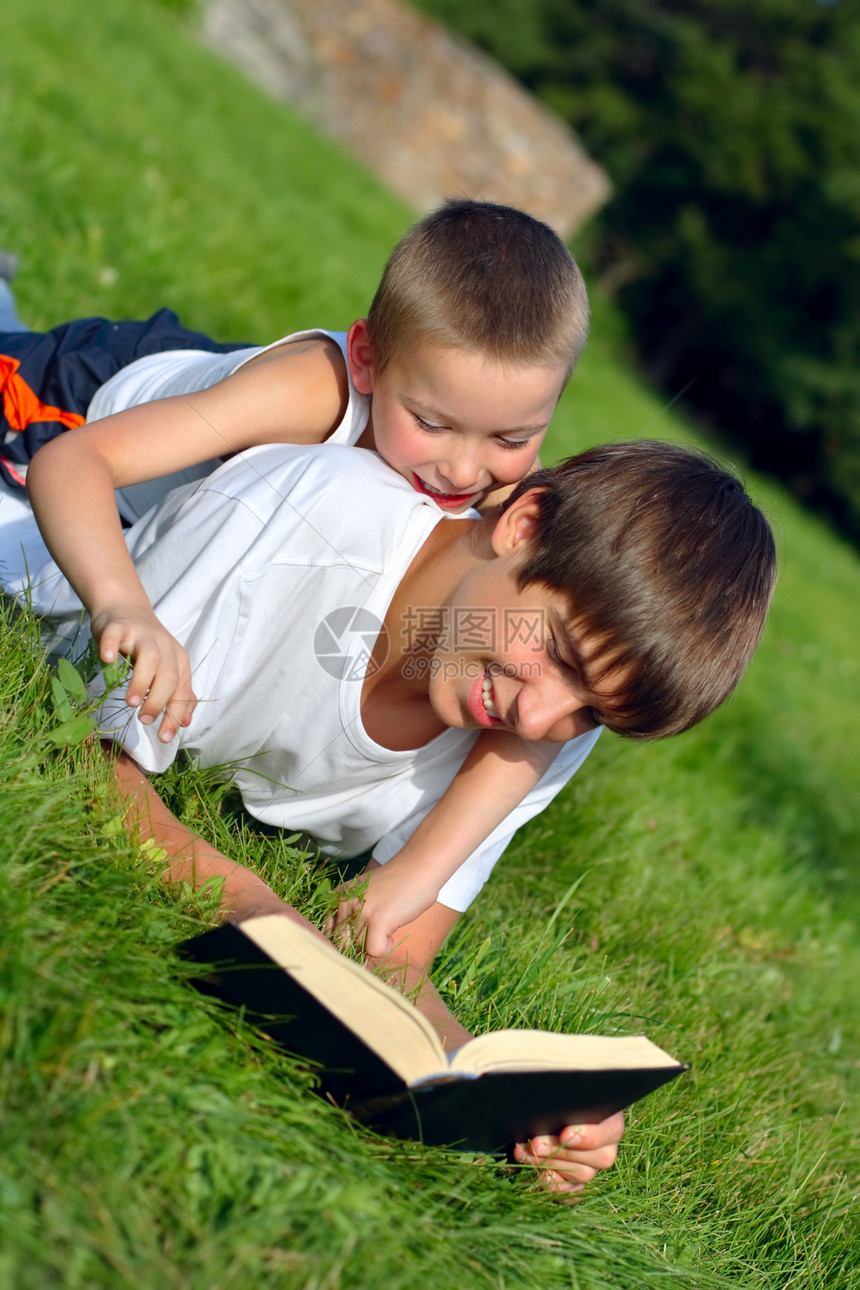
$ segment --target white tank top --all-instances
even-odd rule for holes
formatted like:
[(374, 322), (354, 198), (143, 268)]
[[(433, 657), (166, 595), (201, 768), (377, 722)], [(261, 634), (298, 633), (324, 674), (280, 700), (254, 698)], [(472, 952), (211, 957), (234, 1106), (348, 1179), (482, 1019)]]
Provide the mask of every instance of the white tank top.
[[(347, 333), (311, 329), (291, 334), (265, 346), (241, 348), (226, 354), (195, 350), (174, 350), (143, 357), (126, 366), (99, 388), (89, 406), (87, 417), (88, 423), (141, 404), (173, 396), (194, 393), (212, 386), (231, 375), (260, 354), (294, 341), (327, 337), (338, 344), (345, 358)], [(165, 476), (116, 491), (117, 505), (122, 518), (132, 524), (154, 505), (159, 504), (171, 489), (207, 476), (222, 463), (219, 458)], [(363, 433), (369, 418), (370, 396), (358, 393), (349, 378), (349, 400), (343, 418), (325, 442), (354, 445)]]

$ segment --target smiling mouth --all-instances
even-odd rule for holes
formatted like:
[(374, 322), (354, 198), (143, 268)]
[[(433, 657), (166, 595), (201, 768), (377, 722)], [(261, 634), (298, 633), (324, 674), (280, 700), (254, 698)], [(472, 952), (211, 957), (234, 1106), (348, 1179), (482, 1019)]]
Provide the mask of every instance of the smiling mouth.
[(463, 503), (479, 495), (480, 490), (464, 493), (447, 493), (424, 482), (413, 471), (413, 485), (417, 491), (425, 493), (439, 503)]
[(492, 680), (489, 673), (485, 673), (482, 686), (482, 698), (484, 709), (488, 716), (497, 721), (502, 720), (495, 706)]

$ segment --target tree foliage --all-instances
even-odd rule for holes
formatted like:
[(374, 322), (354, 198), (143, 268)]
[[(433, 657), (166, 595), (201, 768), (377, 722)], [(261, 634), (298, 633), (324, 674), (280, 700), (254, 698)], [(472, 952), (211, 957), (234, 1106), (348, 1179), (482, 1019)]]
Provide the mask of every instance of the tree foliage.
[(479, 43), (576, 128), (593, 154), (607, 166), (617, 190), (596, 231), (595, 264), (632, 318), (642, 356), (653, 375), (675, 393), (692, 381), (687, 398), (746, 446), (753, 461), (789, 477), (805, 496), (823, 505), (855, 535), (860, 535), (860, 28), (849, 0), (502, 0), (459, 7), (453, 0), (421, 0), (426, 8)]

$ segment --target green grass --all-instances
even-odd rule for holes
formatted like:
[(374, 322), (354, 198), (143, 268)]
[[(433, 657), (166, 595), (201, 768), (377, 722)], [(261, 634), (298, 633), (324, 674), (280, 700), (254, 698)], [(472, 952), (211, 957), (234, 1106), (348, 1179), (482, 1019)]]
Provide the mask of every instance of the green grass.
[[(534, 1287), (624, 1290), (664, 1286), (839, 1290), (860, 1286), (854, 1197), (858, 1151), (857, 911), (860, 797), (854, 763), (860, 711), (860, 559), (771, 484), (749, 480), (779, 530), (783, 574), (765, 641), (736, 697), (700, 729), (667, 744), (638, 747), (606, 738), (568, 791), (514, 844), (437, 964), (438, 983), (467, 1024), (646, 1031), (692, 1065), (691, 1075), (633, 1110), (619, 1163), (574, 1206), (555, 1205), (523, 1173), (501, 1170), (490, 1161), (372, 1139), (312, 1093), (310, 1076), (192, 994), (169, 947), (210, 918), (205, 902), (168, 895), (159, 884), (157, 856), (124, 837), (99, 761), (87, 745), (59, 752), (49, 737), (58, 720), (31, 623), (4, 620), (0, 666), (0, 1081), (0, 1283), (22, 1290), (134, 1286), (196, 1290), (269, 1287)], [(6, 6), (0, 55), (1, 241), (22, 255), (19, 303), (34, 327), (89, 313), (140, 317), (167, 303), (191, 326), (261, 342), (306, 325), (344, 326), (364, 310), (387, 252), (411, 216), (350, 160), (197, 46), (170, 12), (127, 0), (90, 8), (60, 0)], [(635, 378), (612, 310), (598, 300), (592, 344), (555, 420), (550, 456), (599, 440), (649, 433), (695, 441), (695, 434)], [(228, 792), (201, 776), (172, 773), (160, 785), (176, 808), (238, 858), (247, 857), (300, 906), (316, 908), (314, 858), (249, 827)]]

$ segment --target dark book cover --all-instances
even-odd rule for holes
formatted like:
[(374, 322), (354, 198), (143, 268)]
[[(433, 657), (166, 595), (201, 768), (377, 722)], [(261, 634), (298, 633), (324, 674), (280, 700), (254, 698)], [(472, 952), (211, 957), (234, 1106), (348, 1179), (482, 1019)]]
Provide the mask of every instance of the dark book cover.
[[(687, 1069), (681, 1064), (633, 1069), (492, 1071), (476, 1075), (456, 1071), (436, 1074), (409, 1085), (378, 1053), (235, 924), (227, 924), (181, 944), (181, 956), (207, 967), (194, 984), (201, 990), (243, 1010), (247, 1020), (268, 1035), (280, 1048), (319, 1067), (320, 1089), (373, 1131), (400, 1138), (495, 1153), (539, 1133), (558, 1133), (566, 1124), (595, 1123), (651, 1092)], [(394, 1012), (392, 1025), (403, 1024), (403, 1019)]]
[(487, 1072), (475, 1077), (456, 1074), (408, 1087), (396, 1094), (369, 1100), (350, 1108), (358, 1120), (382, 1134), (421, 1141), (426, 1145), (443, 1145), (493, 1153), (504, 1151), (512, 1144), (539, 1134), (558, 1134), (565, 1125), (598, 1122), (649, 1093), (681, 1073), (683, 1066), (632, 1070)]
[(248, 1022), (264, 1031), (280, 1048), (320, 1068), (321, 1088), (341, 1106), (396, 1089), (404, 1093), (407, 1085), (373, 1049), (329, 1011), (317, 998), (242, 932), (237, 924), (229, 923), (185, 942), (179, 947), (182, 957), (216, 969), (195, 980), (197, 988), (243, 1010)]

